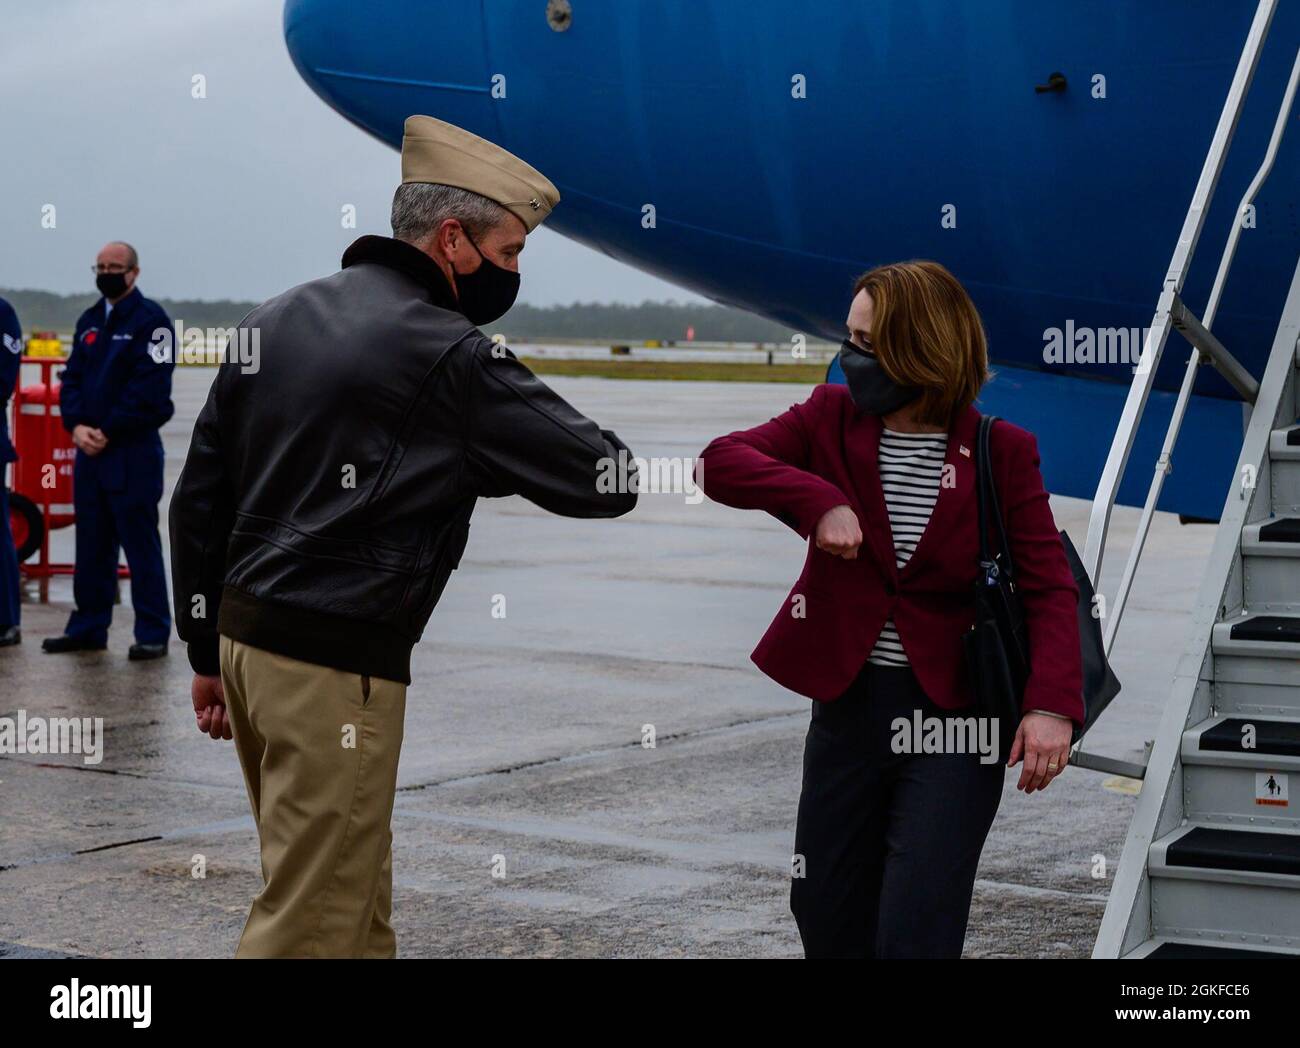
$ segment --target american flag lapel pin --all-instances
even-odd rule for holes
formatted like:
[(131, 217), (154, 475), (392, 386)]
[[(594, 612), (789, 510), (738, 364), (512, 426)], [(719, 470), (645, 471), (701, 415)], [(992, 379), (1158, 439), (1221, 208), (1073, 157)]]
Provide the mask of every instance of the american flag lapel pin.
[(963, 444), (959, 444), (959, 453), (965, 457), (969, 458), (971, 454), (969, 448)]

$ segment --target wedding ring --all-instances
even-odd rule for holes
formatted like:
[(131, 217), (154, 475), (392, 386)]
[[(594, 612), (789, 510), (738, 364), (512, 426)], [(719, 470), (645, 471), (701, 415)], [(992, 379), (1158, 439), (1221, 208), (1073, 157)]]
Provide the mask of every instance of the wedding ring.
[(1049, 763), (1047, 766), (1049, 771), (1050, 770), (1054, 771), (1058, 769), (1059, 765), (1056, 763)]

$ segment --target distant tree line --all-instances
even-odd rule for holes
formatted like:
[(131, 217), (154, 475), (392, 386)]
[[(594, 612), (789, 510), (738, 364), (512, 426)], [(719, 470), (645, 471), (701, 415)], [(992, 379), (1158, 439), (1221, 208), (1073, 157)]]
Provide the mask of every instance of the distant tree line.
[[(645, 301), (637, 305), (586, 303), (541, 307), (519, 304), (486, 330), (505, 333), (511, 340), (584, 339), (643, 341), (685, 341), (690, 327), (698, 341), (787, 343), (792, 335), (788, 328), (744, 311), (719, 305)], [(17, 312), (26, 336), (37, 330), (71, 331), (78, 317), (94, 300), (93, 294), (60, 295), (48, 291), (0, 289), (0, 296), (8, 300)], [(237, 324), (257, 303), (248, 301), (169, 299), (158, 300), (173, 319), (195, 327), (228, 327)]]
[[(8, 300), (17, 313), (26, 337), (39, 330), (71, 332), (82, 312), (96, 301), (96, 293), (63, 295), (45, 291), (0, 289), (0, 296)], [(238, 323), (258, 303), (227, 300), (179, 300), (163, 298), (158, 300), (175, 322), (179, 318), (189, 327), (230, 327)]]

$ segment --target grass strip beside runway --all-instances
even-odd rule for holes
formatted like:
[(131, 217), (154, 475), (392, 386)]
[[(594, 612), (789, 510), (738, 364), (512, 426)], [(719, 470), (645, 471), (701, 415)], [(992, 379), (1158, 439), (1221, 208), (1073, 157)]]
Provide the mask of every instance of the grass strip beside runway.
[(520, 359), (536, 374), (620, 379), (708, 381), (773, 382), (813, 385), (824, 381), (826, 369), (825, 364), (793, 364), (771, 365), (756, 363), (645, 361), (628, 360), (614, 361), (560, 359), (524, 356)]

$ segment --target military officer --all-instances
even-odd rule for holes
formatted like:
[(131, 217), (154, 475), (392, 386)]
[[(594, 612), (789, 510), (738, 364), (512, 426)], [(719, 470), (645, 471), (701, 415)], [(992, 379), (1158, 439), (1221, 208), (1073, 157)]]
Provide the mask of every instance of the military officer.
[(259, 831), (265, 885), (252, 904), (237, 956), (394, 956), (390, 826), (412, 650), (463, 552), (476, 499), (519, 494), (552, 513), (591, 518), (620, 516), (636, 504), (635, 479), (612, 490), (598, 481), (628, 451), (615, 435), (579, 413), (476, 327), (504, 315), (517, 295), (524, 242), (560, 199), (553, 184), (528, 164), (486, 140), (428, 116), (407, 119), (390, 237), (362, 236), (345, 251), (341, 272), (295, 287), (251, 312), (238, 333), (257, 332), (260, 361), (229, 360), (221, 366), (199, 418), (169, 513), (177, 625), (195, 672), (192, 694), (198, 727), (215, 738), (234, 738)]
[(82, 314), (76, 326), (72, 351), (61, 379), (61, 419), (77, 448), (74, 463), (75, 556), (74, 597), (76, 605), (62, 636), (47, 638), (41, 647), (50, 654), (105, 649), (116, 594), (119, 549), (125, 553), (131, 577), (135, 640), (128, 653), (131, 660), (149, 660), (166, 655), (171, 623), (157, 512), (163, 489), (163, 449), (159, 430), (173, 415), (171, 396), (173, 354), (156, 352), (159, 345), (170, 347), (170, 319), (158, 304), (142, 296), (136, 284), (140, 271), (135, 249), (120, 240), (103, 247), (93, 268), (101, 298)]

